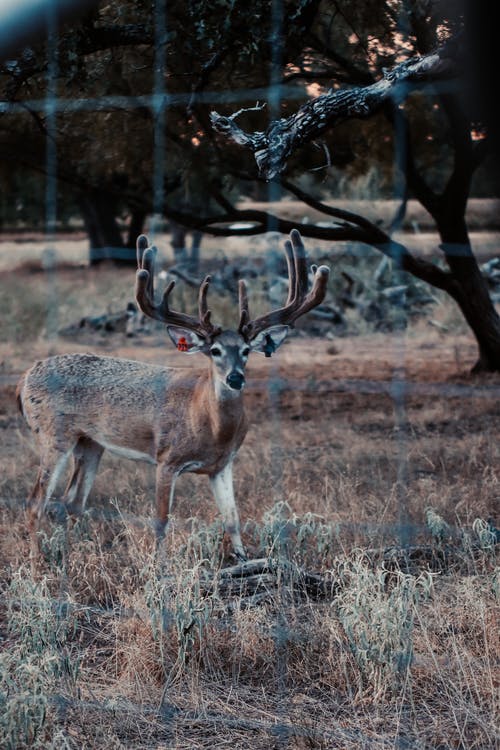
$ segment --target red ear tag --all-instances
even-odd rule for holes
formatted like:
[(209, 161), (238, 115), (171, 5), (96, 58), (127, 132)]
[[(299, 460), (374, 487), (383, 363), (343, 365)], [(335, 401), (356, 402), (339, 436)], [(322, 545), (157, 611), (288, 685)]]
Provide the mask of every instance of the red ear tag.
[(189, 346), (187, 341), (185, 337), (180, 337), (177, 344), (177, 349), (184, 352), (189, 351)]

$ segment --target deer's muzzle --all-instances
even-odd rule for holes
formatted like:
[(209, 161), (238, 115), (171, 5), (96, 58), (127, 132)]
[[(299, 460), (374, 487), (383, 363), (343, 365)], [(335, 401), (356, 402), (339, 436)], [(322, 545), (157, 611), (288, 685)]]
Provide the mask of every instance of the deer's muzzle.
[(236, 371), (233, 371), (227, 376), (226, 381), (227, 383), (232, 389), (241, 390), (245, 382), (245, 378), (244, 374)]

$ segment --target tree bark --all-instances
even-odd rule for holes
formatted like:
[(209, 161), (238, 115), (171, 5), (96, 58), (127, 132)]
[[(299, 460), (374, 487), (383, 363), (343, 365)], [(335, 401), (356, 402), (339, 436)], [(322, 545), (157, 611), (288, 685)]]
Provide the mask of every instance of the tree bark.
[(183, 225), (172, 219), (170, 219), (170, 223), (171, 245), (173, 250), (174, 260), (175, 264), (182, 264), (187, 261), (186, 236), (188, 229)]
[(455, 96), (447, 94), (440, 97), (443, 108), (447, 115), (454, 146), (454, 164), (444, 189), (440, 195), (433, 192), (417, 169), (413, 157), (413, 151), (406, 126), (406, 171), (408, 183), (417, 198), (433, 217), (442, 242), (441, 247), (450, 270), (451, 282), (446, 291), (451, 295), (458, 305), (477, 341), (479, 354), (477, 361), (472, 369), (474, 373), (500, 371), (500, 318), (491, 300), (486, 282), (481, 273), (472, 249), (466, 221), (466, 209), (473, 172), (488, 151), (479, 145), (473, 148), (470, 133), (470, 124), (465, 116), (458, 100)]
[(200, 230), (193, 230), (191, 240), (191, 245), (189, 259), (189, 269), (192, 274), (197, 275), (199, 271), (200, 254), (200, 250), (203, 234)]
[(481, 273), (471, 247), (464, 216), (443, 216), (438, 214), (435, 219), (442, 241), (441, 247), (452, 275), (452, 282), (448, 291), (458, 305), (477, 341), (479, 352), (478, 360), (472, 369), (474, 373), (500, 371), (500, 318), (491, 300), (486, 282)]
[[(200, 253), (200, 249), (203, 232), (189, 224), (185, 225), (179, 222), (170, 215), (170, 223), (171, 245), (173, 249), (175, 263), (187, 266), (190, 272), (196, 275), (199, 269)], [(187, 245), (187, 235), (191, 232), (191, 246), (189, 251)], [(167, 216), (171, 212), (167, 212)]]
[(240, 110), (231, 116), (222, 116), (215, 111), (210, 114), (213, 129), (252, 151), (261, 176), (271, 181), (285, 171), (288, 157), (301, 146), (315, 140), (327, 130), (351, 118), (368, 118), (390, 100), (403, 101), (411, 90), (427, 84), (450, 80), (457, 76), (462, 66), (461, 50), (457, 44), (449, 43), (431, 54), (414, 57), (399, 64), (391, 70), (383, 70), (383, 78), (370, 85), (335, 90), (307, 102), (293, 115), (272, 121), (266, 131), (246, 132), (235, 123), (235, 117), (245, 110)]
[(89, 262), (93, 267), (107, 260), (119, 265), (136, 265), (135, 242), (133, 247), (126, 246), (116, 219), (116, 208), (114, 200), (103, 192), (95, 190), (86, 193), (80, 197), (80, 205), (85, 226), (89, 239)]

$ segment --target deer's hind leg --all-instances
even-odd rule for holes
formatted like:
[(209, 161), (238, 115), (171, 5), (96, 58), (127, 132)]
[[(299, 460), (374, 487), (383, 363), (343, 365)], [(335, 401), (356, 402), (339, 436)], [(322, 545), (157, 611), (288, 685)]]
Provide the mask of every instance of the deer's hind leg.
[(64, 493), (63, 500), (66, 504), (69, 512), (73, 513), (83, 512), (98, 469), (99, 463), (104, 450), (102, 446), (87, 436), (81, 436), (77, 442), (73, 449), (73, 470), (70, 478)]
[(66, 467), (67, 462), (74, 447), (64, 450), (51, 446), (44, 446), (40, 455), (40, 465), (36, 481), (28, 499), (27, 505), (29, 520), (29, 525), (32, 530), (36, 530), (37, 525), (55, 491), (59, 480)]

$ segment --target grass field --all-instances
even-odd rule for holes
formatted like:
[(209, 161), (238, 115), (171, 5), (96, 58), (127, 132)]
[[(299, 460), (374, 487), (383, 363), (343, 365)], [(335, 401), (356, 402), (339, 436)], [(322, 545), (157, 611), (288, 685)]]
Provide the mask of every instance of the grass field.
[[(440, 296), (428, 315), (409, 319), (406, 329), (384, 334), (351, 316), (347, 337), (325, 327), (320, 338), (305, 324), (271, 361), (255, 357), (249, 362), (246, 401), (251, 429), (235, 463), (235, 486), (249, 557), (268, 560), (266, 570), (247, 578), (228, 578), (225, 569), (234, 564), (205, 478), (185, 474), (178, 483), (177, 507), (160, 560), (155, 559), (152, 533), (154, 468), (105, 456), (85, 515), (64, 526), (47, 519), (39, 532), (40, 557), (32, 560), (23, 504), (35, 479), (38, 458), (14, 399), (15, 380), (35, 359), (59, 352), (87, 350), (185, 367), (183, 355), (170, 348), (161, 329), (134, 340), (119, 334), (63, 338), (56, 331), (86, 314), (123, 307), (131, 297), (133, 271), (65, 265), (45, 273), (33, 261), (42, 246), (22, 245), (22, 265), (0, 264), (3, 312), (0, 328), (0, 746), (7, 748), (293, 748), (391, 748), (487, 750), (498, 746), (499, 632), (500, 577), (492, 528), (500, 497), (500, 377), (470, 377), (476, 345), (452, 304)], [(227, 323), (236, 316), (232, 300), (214, 300), (214, 316)], [(59, 261), (74, 264), (82, 250), (63, 244), (57, 246)]]

